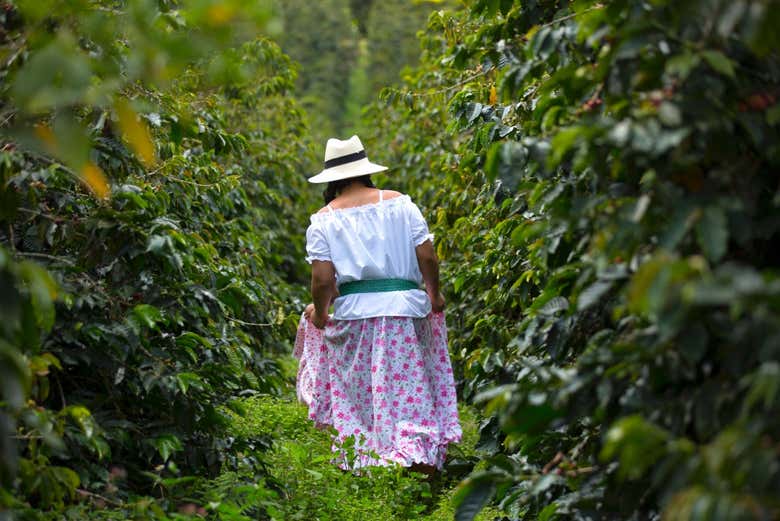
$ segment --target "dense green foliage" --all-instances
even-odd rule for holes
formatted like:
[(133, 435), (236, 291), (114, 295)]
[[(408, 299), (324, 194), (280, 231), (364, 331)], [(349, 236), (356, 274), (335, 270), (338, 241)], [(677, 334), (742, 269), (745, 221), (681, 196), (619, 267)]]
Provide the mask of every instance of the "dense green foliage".
[(464, 397), (486, 405), (480, 446), (490, 453), (487, 469), (474, 473), (459, 490), (459, 519), (467, 519), (493, 497), (511, 519), (776, 519), (780, 513), (779, 411), (780, 329), (777, 243), (780, 219), (776, 170), (780, 161), (778, 89), (777, 2), (504, 1), (474, 0), (464, 11), (433, 14), (421, 65), (404, 90), (387, 92), (392, 108), (375, 107), (370, 125), (386, 122), (373, 139), (393, 145), (379, 160), (400, 167), (388, 180), (399, 183), (430, 209), (446, 271), (454, 352), (458, 359)]
[(3, 210), (0, 223), (0, 258), (2, 306), (2, 489), (0, 504), (31, 518), (79, 499), (100, 505), (125, 503), (148, 516), (164, 516), (157, 504), (134, 499), (138, 493), (164, 496), (163, 509), (173, 509), (195, 474), (208, 477), (223, 469), (258, 466), (255, 441), (245, 440), (240, 447), (225, 431), (232, 399), (245, 392), (277, 393), (281, 382), (276, 357), (288, 349), (306, 281), (300, 253), (308, 200), (302, 200), (303, 170), (309, 159), (303, 116), (287, 94), (296, 79), (289, 59), (269, 40), (244, 40), (241, 30), (226, 31), (227, 24), (254, 33), (271, 15), (261, 3), (254, 13), (246, 3), (196, 2), (187, 7), (138, 1), (116, 11), (111, 3), (21, 2), (4, 8), (3, 150), (0, 156)]
[[(449, 2), (284, 2), (276, 14), (270, 3), (233, 0), (26, 1), (0, 4), (0, 519), (136, 519), (179, 520), (198, 514), (220, 520), (279, 519), (487, 519), (499, 514), (517, 520), (768, 520), (780, 517), (780, 283), (778, 269), (780, 139), (779, 3), (774, 0), (613, 0), (467, 0), (455, 10)], [(302, 174), (316, 170), (323, 138), (352, 127), (360, 102), (349, 97), (397, 82), (400, 68), (417, 60), (420, 66), (405, 71), (403, 86), (364, 112), (362, 137), (373, 160), (394, 167), (376, 180), (384, 187), (405, 190), (426, 208), (443, 264), (453, 353), (461, 396), (483, 409), (478, 441), (471, 408), (463, 408), (466, 440), (452, 451), (442, 479), (431, 487), (395, 469), (372, 470), (370, 477), (343, 473), (329, 463), (329, 434), (313, 429), (301, 407), (289, 402), (291, 365), (286, 355), (306, 292), (307, 271), (302, 262), (304, 219), (318, 205)], [(428, 31), (414, 44), (410, 38), (431, 8)], [(265, 37), (281, 27), (278, 39), (299, 66)], [(449, 504), (447, 487), (470, 471)], [(310, 127), (302, 105), (315, 113)], [(304, 101), (293, 97), (296, 80)]]

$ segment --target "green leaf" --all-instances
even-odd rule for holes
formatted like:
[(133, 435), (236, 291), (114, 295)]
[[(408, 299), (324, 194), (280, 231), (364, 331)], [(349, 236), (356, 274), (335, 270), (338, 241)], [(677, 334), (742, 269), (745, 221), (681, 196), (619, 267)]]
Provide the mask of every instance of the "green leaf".
[(696, 226), (697, 239), (706, 257), (712, 262), (717, 262), (726, 254), (729, 233), (728, 232), (728, 224), (724, 210), (718, 206), (709, 206), (704, 209)]
[(536, 496), (545, 492), (551, 487), (556, 485), (560, 485), (566, 483), (564, 478), (553, 473), (549, 473), (542, 476), (534, 483), (530, 493), (535, 496)]
[(621, 121), (614, 125), (608, 134), (610, 140), (615, 146), (622, 147), (627, 143), (631, 137), (631, 120), (626, 119)]
[(695, 221), (696, 215), (694, 209), (687, 205), (678, 206), (672, 215), (668, 225), (663, 233), (659, 244), (661, 248), (670, 251), (676, 249), (680, 242), (685, 236), (693, 225)]
[(579, 139), (585, 136), (585, 128), (578, 126), (573, 126), (564, 129), (557, 133), (553, 138), (551, 144), (552, 153), (548, 161), (548, 166), (553, 167), (559, 164), (570, 149), (575, 146)]
[(487, 9), (486, 14), (487, 17), (491, 18), (495, 16), (499, 8), (500, 4), (500, 0), (486, 0), (486, 5)]
[(151, 441), (152, 444), (162, 458), (164, 462), (168, 460), (173, 453), (183, 450), (183, 446), (181, 440), (176, 436), (172, 434), (159, 436)]
[(149, 236), (148, 244), (146, 250), (148, 252), (159, 253), (166, 249), (172, 249), (172, 242), (169, 236), (155, 235)]
[(605, 444), (600, 454), (601, 461), (607, 461), (617, 457), (620, 463), (618, 474), (622, 479), (636, 479), (642, 476), (647, 469), (651, 468), (665, 452), (665, 445), (669, 437), (667, 432), (650, 423), (637, 414), (618, 420), (607, 432)]
[(181, 347), (189, 348), (193, 349), (199, 346), (202, 346), (210, 349), (214, 346), (209, 340), (193, 332), (185, 332), (176, 338), (176, 344)]
[(679, 126), (682, 122), (682, 115), (680, 109), (676, 104), (666, 101), (665, 101), (660, 104), (658, 111), (658, 116), (661, 122), (668, 126)]
[(50, 353), (45, 353), (39, 356), (34, 356), (30, 358), (30, 369), (34, 374), (42, 376), (49, 373), (49, 367), (53, 366), (61, 370), (62, 366), (59, 360), (55, 356)]
[(638, 223), (642, 220), (649, 206), (651, 201), (651, 197), (646, 194), (642, 194), (637, 200), (633, 214), (631, 217), (631, 222)]
[(579, 294), (577, 302), (577, 307), (579, 311), (585, 310), (600, 300), (599, 299), (610, 290), (613, 285), (614, 281), (597, 281), (588, 287)]
[(315, 480), (315, 481), (319, 481), (323, 479), (324, 475), (320, 472), (310, 469), (306, 468), (305, 471), (312, 476)]
[(86, 437), (90, 439), (93, 435), (95, 430), (95, 423), (90, 411), (86, 407), (78, 405), (71, 405), (63, 409), (59, 414), (70, 416), (77, 424), (81, 429)]
[(569, 308), (569, 304), (568, 300), (564, 297), (560, 296), (556, 296), (551, 299), (540, 308), (539, 313), (546, 316), (550, 316), (556, 313), (561, 311), (565, 311)]
[(630, 307), (636, 312), (647, 313), (654, 309), (657, 304), (657, 299), (654, 299), (651, 291), (657, 279), (671, 261), (668, 257), (660, 255), (644, 263), (634, 275), (631, 280), (628, 292), (628, 299)]
[(698, 363), (707, 351), (708, 343), (708, 334), (706, 328), (698, 322), (687, 326), (685, 335), (683, 335), (679, 342), (680, 351), (685, 358), (690, 364), (694, 365)]
[(501, 13), (505, 16), (509, 13), (512, 8), (514, 4), (514, 0), (500, 0), (500, 9)]
[(20, 263), (20, 274), (28, 288), (33, 309), (38, 327), (45, 331), (49, 331), (54, 324), (55, 316), (54, 302), (57, 296), (57, 286), (50, 274), (44, 269), (37, 265), (31, 262)]
[(175, 376), (182, 394), (187, 394), (190, 387), (199, 390), (204, 389), (208, 387), (207, 383), (198, 375), (194, 373), (180, 373)]
[(748, 383), (750, 387), (749, 391), (743, 403), (743, 408), (742, 413), (743, 417), (747, 417), (749, 413), (757, 404), (761, 403), (763, 411), (769, 412), (775, 404), (777, 398), (780, 393), (780, 363), (774, 361), (770, 362), (765, 362), (753, 373), (745, 377), (743, 383)]
[(675, 75), (683, 79), (687, 78), (701, 61), (701, 57), (699, 55), (688, 52), (675, 56), (669, 59), (666, 64), (666, 70), (667, 74)]
[(735, 78), (735, 70), (734, 63), (720, 51), (708, 50), (701, 53), (702, 56), (713, 69), (722, 74), (731, 78)]
[(559, 412), (545, 402), (540, 405), (524, 405), (518, 408), (515, 414), (511, 417), (503, 419), (502, 429), (507, 433), (517, 437), (528, 434), (533, 435), (537, 435), (542, 433), (549, 428), (552, 421), (559, 416)]
[(765, 116), (768, 125), (774, 126), (780, 123), (780, 104), (776, 104), (770, 108), (766, 111)]
[(495, 492), (495, 485), (487, 479), (481, 479), (475, 480), (471, 478), (463, 482), (458, 488), (453, 496), (453, 503), (456, 507), (455, 516), (455, 521), (471, 521), (480, 512), (493, 496)]
[(69, 468), (57, 466), (52, 466), (50, 470), (55, 479), (61, 486), (65, 487), (69, 494), (73, 492), (79, 486), (81, 482), (78, 474)]
[(27, 361), (20, 351), (0, 338), (0, 395), (10, 408), (18, 410), (23, 406), (30, 388), (32, 377)]
[(133, 315), (141, 324), (150, 329), (155, 329), (158, 322), (163, 321), (163, 314), (159, 309), (151, 305), (145, 304), (141, 304), (134, 307), (132, 311)]
[(82, 102), (90, 86), (91, 76), (90, 63), (84, 51), (80, 49), (72, 34), (68, 31), (58, 31), (55, 39), (45, 47), (33, 53), (16, 76), (11, 90), (16, 101), (28, 111), (35, 113), (58, 107), (68, 107)]
[(544, 508), (540, 511), (537, 517), (537, 521), (551, 521), (555, 518), (558, 505), (555, 503), (551, 503)]
[(466, 109), (468, 113), (467, 119), (468, 123), (473, 123), (480, 115), (482, 111), (482, 105), (479, 103), (469, 103)]

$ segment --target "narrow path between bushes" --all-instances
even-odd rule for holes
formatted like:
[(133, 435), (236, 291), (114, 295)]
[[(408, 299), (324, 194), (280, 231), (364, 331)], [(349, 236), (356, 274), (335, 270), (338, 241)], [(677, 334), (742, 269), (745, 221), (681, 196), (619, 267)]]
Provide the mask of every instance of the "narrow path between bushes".
[[(265, 478), (268, 486), (278, 489), (284, 511), (279, 513), (281, 519), (360, 521), (371, 519), (379, 521), (408, 519), (434, 521), (453, 521), (454, 515), (451, 498), (459, 482), (469, 470), (468, 462), (474, 460), (476, 442), (478, 438), (478, 419), (474, 410), (462, 405), (460, 411), (464, 435), (461, 443), (450, 446), (448, 461), (443, 472), (430, 485), (418, 476), (411, 476), (401, 468), (372, 468), (367, 476), (357, 476), (341, 470), (331, 463), (330, 438), (327, 432), (316, 429), (308, 419), (306, 407), (296, 402), (293, 381), (283, 397), (259, 396), (243, 400), (244, 416), (234, 415), (231, 429), (236, 437), (255, 439), (268, 436), (272, 441), (272, 447), (265, 455), (269, 477)], [(495, 520), (498, 515), (494, 509), (486, 509), (474, 519), (481, 521)], [(294, 360), (289, 369), (294, 372)]]

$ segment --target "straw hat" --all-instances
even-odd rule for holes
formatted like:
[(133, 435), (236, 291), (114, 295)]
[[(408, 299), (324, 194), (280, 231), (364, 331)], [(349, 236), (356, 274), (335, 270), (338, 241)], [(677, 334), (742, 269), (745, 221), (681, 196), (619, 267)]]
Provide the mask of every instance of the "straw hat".
[(354, 135), (347, 140), (341, 140), (332, 138), (327, 141), (325, 153), (325, 170), (307, 180), (312, 183), (323, 183), (371, 174), (386, 170), (387, 167), (372, 163), (368, 159), (362, 144), (358, 136)]

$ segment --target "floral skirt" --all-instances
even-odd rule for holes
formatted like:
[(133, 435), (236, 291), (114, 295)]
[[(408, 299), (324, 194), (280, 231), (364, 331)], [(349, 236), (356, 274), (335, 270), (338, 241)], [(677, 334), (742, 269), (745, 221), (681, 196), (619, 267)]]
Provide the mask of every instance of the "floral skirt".
[(420, 463), (442, 467), (448, 443), (459, 441), (461, 434), (452, 369), (447, 347), (447, 332), (443, 313), (434, 313), (423, 319), (400, 317), (380, 317), (355, 320), (331, 320), (324, 330), (317, 329), (311, 322), (301, 318), (295, 343), (295, 355), (300, 361), (297, 380), (298, 399), (309, 407), (309, 417), (319, 426), (333, 426), (339, 434), (333, 450), (344, 458), (339, 462), (342, 469), (398, 463), (404, 466)]

